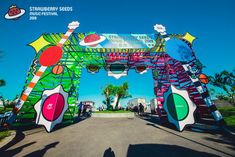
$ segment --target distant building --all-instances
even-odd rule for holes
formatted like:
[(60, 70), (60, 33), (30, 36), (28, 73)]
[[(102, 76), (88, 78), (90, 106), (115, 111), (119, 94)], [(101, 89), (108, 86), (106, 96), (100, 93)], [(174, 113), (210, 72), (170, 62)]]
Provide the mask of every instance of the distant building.
[(146, 109), (146, 99), (144, 98), (135, 98), (130, 100), (129, 100), (127, 104), (127, 107), (131, 109), (133, 109), (136, 105), (138, 107), (141, 102), (144, 106)]
[(84, 108), (92, 110), (95, 109), (95, 102), (91, 101), (81, 101), (81, 102), (84, 106)]
[(4, 101), (0, 100), (0, 107), (4, 107), (3, 102)]
[(157, 105), (157, 100), (158, 99), (154, 98), (150, 100), (150, 105), (151, 113), (155, 114), (156, 113)]
[(94, 106), (95, 104), (95, 102), (91, 101), (82, 101), (82, 104), (85, 105), (89, 105)]

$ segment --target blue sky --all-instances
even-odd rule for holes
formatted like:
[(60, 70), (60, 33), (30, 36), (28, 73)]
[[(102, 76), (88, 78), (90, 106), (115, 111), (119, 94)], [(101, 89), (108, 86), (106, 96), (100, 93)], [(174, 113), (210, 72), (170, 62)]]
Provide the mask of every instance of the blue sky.
[[(146, 0), (142, 1), (138, 0), (116, 0), (118, 1), (96, 0), (91, 1), (83, 0), (28, 0), (26, 5), (24, 0), (14, 0), (10, 1), (0, 1), (0, 31), (1, 37), (0, 50), (4, 52), (4, 58), (0, 60), (0, 79), (6, 80), (7, 84), (5, 87), (0, 87), (0, 94), (10, 99), (21, 92), (25, 79), (28, 68), (34, 57), (35, 53), (33, 49), (26, 45), (39, 37), (42, 33), (49, 32), (65, 32), (68, 23), (74, 20), (78, 20), (81, 24), (75, 32), (87, 32), (94, 31), (100, 33), (154, 33), (153, 26), (157, 23), (165, 25), (168, 33), (182, 33), (189, 32), (198, 38), (194, 43), (194, 49), (198, 57), (205, 66), (204, 72), (210, 75), (225, 69), (232, 70), (235, 66), (234, 60), (235, 56), (234, 48), (235, 24), (235, 9), (235, 1), (231, 0), (163, 0)], [(135, 97), (140, 96), (149, 99), (154, 97), (153, 90), (153, 83), (150, 71), (143, 75), (136, 74), (134, 71), (130, 71), (128, 76), (117, 80), (110, 77), (103, 71), (95, 75), (88, 74), (85, 70), (82, 76), (79, 94), (80, 100), (91, 99), (97, 98), (99, 104), (103, 98), (100, 95), (101, 88), (107, 83), (120, 84), (128, 80), (130, 87), (130, 93)], [(61, 14), (57, 17), (39, 17), (37, 21), (29, 21), (28, 11), (30, 6), (72, 6), (74, 11)], [(13, 21), (5, 20), (4, 17), (8, 9), (12, 4), (16, 4), (20, 7), (26, 9), (26, 14), (19, 20)], [(88, 86), (91, 81), (92, 85)]]

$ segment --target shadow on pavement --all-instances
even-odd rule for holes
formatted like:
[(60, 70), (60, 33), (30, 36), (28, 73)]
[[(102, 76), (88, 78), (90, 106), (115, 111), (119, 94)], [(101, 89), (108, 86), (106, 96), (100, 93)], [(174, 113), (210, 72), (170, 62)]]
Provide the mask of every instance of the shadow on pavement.
[(211, 141), (216, 142), (220, 144), (225, 144), (230, 146), (227, 147), (233, 150), (235, 149), (235, 137), (233, 136), (234, 137), (230, 136), (231, 137), (220, 136), (219, 139), (209, 138), (211, 137), (205, 137), (204, 139), (208, 141)]
[(204, 152), (197, 151), (187, 148), (179, 146), (174, 145), (156, 144), (138, 144), (134, 145), (129, 145), (127, 155), (127, 157), (179, 157), (187, 156), (194, 157), (219, 157), (216, 155)]
[(24, 156), (25, 157), (42, 157), (49, 149), (54, 148), (55, 148), (57, 144), (59, 144), (58, 140), (57, 142), (54, 142), (45, 146), (44, 148), (33, 152)]
[(109, 148), (105, 150), (103, 157), (115, 157), (115, 154), (113, 150), (111, 150), (113, 149), (109, 147)]
[(8, 143), (1, 148), (0, 147), (0, 152), (4, 151), (11, 147), (17, 143), (21, 141), (25, 138), (25, 135), (21, 132), (23, 131), (18, 131), (20, 130), (16, 131), (16, 134), (14, 138)]
[(54, 132), (61, 129), (65, 128), (65, 127), (79, 123), (91, 117), (87, 117), (81, 116), (80, 117), (76, 117), (72, 120), (66, 120), (59, 124), (55, 126), (55, 127), (52, 132)]
[(139, 117), (139, 118), (152, 123), (166, 127), (171, 129), (176, 130), (176, 127), (172, 124), (168, 122), (165, 122), (158, 117), (157, 118), (155, 114), (154, 116), (150, 114), (145, 114), (142, 116), (136, 116)]
[(168, 133), (176, 136), (181, 138), (185, 140), (187, 140), (194, 143), (210, 149), (214, 150), (218, 152), (220, 152), (229, 156), (234, 156), (224, 151), (211, 147), (207, 145), (194, 140), (180, 135), (173, 132), (167, 130), (163, 128), (161, 128), (157, 126), (156, 125), (151, 123), (147, 123), (147, 125), (157, 128)]
[[(223, 134), (223, 133), (217, 126), (213, 127), (213, 126), (206, 123), (199, 123), (189, 126), (185, 127), (185, 130), (199, 133), (203, 133), (218, 134)], [(176, 130), (176, 127), (172, 124), (171, 123), (162, 121), (159, 117), (156, 117), (156, 115), (146, 114), (142, 116), (137, 116), (140, 118), (149, 122), (159, 125), (169, 128), (173, 130)]]
[[(87, 117), (86, 117), (80, 116), (82, 117), (76, 117), (73, 119), (68, 120), (68, 119), (62, 121), (62, 123), (57, 124), (53, 130), (51, 131), (53, 132), (61, 129), (68, 126), (76, 124), (82, 121), (87, 119)], [(22, 132), (26, 131), (30, 131), (34, 129), (41, 128), (44, 126), (35, 124), (35, 122), (31, 122), (29, 123), (25, 123), (24, 125), (18, 126), (13, 126), (9, 129), (13, 130), (17, 130)], [(36, 133), (44, 131), (44, 129), (39, 129), (41, 130), (38, 130), (35, 132), (32, 133)]]
[(2, 149), (0, 152), (1, 156), (4, 157), (11, 157), (16, 155), (22, 151), (25, 147), (29, 147), (29, 146), (34, 144), (37, 142), (33, 141), (35, 142), (31, 142), (27, 144), (21, 146), (10, 150), (6, 150), (6, 149), (2, 151)]

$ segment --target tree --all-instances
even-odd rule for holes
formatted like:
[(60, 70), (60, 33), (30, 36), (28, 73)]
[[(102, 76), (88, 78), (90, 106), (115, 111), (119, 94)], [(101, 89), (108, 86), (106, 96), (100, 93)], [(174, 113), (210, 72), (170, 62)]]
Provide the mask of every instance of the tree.
[(225, 96), (223, 95), (216, 96), (220, 99), (227, 100), (232, 104), (235, 105), (235, 69), (231, 72), (229, 72), (225, 70), (219, 73), (217, 73), (213, 76), (210, 76), (210, 83), (214, 86), (218, 87), (223, 90), (226, 94)]
[(114, 94), (114, 86), (110, 84), (107, 84), (103, 90), (102, 89), (102, 94), (105, 95), (105, 101), (102, 102), (107, 106), (107, 110), (111, 110), (112, 95)]
[[(7, 85), (6, 84), (6, 82), (5, 81), (1, 79), (0, 82), (0, 87), (3, 86)], [(3, 53), (4, 52), (0, 51), (0, 59), (3, 58)]]
[(6, 84), (6, 82), (5, 81), (1, 79), (0, 82), (0, 87), (3, 86), (7, 85)]
[(122, 99), (127, 98), (132, 96), (128, 93), (128, 89), (129, 87), (127, 82), (124, 82), (123, 85), (119, 86), (117, 86), (114, 88), (114, 92), (116, 97), (116, 102), (115, 109), (118, 109), (118, 104), (119, 106), (120, 99)]

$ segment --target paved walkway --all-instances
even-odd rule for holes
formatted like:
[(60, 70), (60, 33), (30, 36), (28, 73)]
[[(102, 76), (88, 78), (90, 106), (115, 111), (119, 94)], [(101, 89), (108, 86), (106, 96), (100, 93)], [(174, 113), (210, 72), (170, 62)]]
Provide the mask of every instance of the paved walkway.
[(2, 157), (13, 156), (27, 156), (64, 157), (133, 157), (158, 157), (165, 156), (163, 157), (191, 156), (199, 157), (206, 156), (204, 157), (215, 156), (235, 156), (235, 140), (231, 138), (225, 137), (219, 134), (204, 133), (189, 131), (185, 131), (181, 133), (154, 123), (151, 118), (144, 119), (136, 118), (132, 119), (122, 118), (109, 119), (97, 118), (89, 118), (73, 125), (58, 129), (51, 133), (47, 133), (43, 128), (38, 128), (30, 131), (18, 132), (16, 141), (14, 141), (3, 148), (0, 153)]

